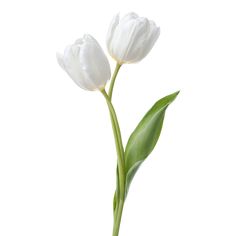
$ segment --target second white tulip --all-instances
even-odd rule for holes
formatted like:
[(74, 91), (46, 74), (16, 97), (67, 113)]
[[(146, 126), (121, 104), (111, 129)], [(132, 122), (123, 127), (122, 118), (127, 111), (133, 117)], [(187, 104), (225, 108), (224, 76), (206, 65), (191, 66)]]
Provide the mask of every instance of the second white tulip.
[(159, 36), (160, 32), (160, 28), (156, 26), (154, 22), (147, 19), (148, 18), (140, 17), (134, 13), (129, 13), (120, 19), (119, 15), (115, 16), (112, 21), (107, 34), (107, 47), (110, 54), (119, 64), (128, 63), (134, 63), (139, 61), (143, 59), (147, 55), (154, 45)]

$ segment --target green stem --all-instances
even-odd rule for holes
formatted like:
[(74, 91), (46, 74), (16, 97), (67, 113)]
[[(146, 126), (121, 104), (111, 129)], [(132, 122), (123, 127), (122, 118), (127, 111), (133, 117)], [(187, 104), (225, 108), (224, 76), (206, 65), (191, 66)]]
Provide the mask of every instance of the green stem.
[(112, 99), (112, 95), (115, 82), (117, 75), (121, 66), (119, 63), (117, 63), (112, 77), (109, 89), (108, 95), (110, 99), (111, 102)]
[(123, 200), (125, 192), (125, 171), (124, 154), (124, 150), (123, 148), (121, 134), (119, 125), (115, 110), (105, 90), (101, 90), (101, 91), (105, 98), (110, 112), (111, 121), (112, 125), (113, 131), (116, 147), (117, 154), (118, 158), (117, 157), (118, 171), (119, 176), (120, 198)]
[(113, 229), (113, 233), (112, 236), (117, 236), (119, 235), (119, 231), (121, 222), (122, 215), (124, 204), (124, 200), (120, 200), (118, 205), (116, 217), (114, 223)]
[(119, 125), (115, 110), (112, 104), (110, 99), (111, 99), (106, 92), (104, 88), (101, 92), (105, 98), (109, 109), (111, 120), (113, 131), (115, 142), (117, 154), (118, 177), (119, 189), (119, 195), (117, 191), (116, 193), (117, 194), (116, 199), (116, 207), (114, 215), (114, 217), (113, 236), (118, 236), (119, 232), (124, 203), (125, 197), (125, 167), (124, 154), (124, 150), (122, 142), (121, 134)]

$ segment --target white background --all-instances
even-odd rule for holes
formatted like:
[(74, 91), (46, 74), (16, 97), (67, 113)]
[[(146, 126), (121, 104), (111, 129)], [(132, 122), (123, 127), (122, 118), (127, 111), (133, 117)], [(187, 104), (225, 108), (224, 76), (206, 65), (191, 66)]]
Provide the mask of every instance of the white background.
[[(138, 64), (125, 66), (121, 69), (114, 92), (114, 102), (120, 121), (124, 143), (141, 118), (157, 99), (180, 89), (180, 95), (168, 109), (161, 137), (155, 150), (141, 168), (133, 183), (125, 206), (120, 235), (125, 236), (191, 236), (236, 236), (236, 124), (235, 102), (236, 98), (236, 29), (235, 24), (236, 20), (234, 0), (197, 0), (110, 1), (106, 0), (94, 1), (66, 0), (62, 1), (2, 0), (0, 4), (0, 198), (0, 236), (78, 236), (111, 235), (112, 227), (112, 200), (115, 183), (115, 148), (107, 108), (103, 98), (98, 92), (88, 92), (77, 87), (56, 62), (55, 53), (86, 33), (90, 33), (99, 41), (106, 52), (105, 38), (109, 22), (115, 13), (134, 11), (155, 21), (161, 26), (161, 36), (150, 54)], [(114, 69), (115, 62), (110, 60), (111, 68)]]

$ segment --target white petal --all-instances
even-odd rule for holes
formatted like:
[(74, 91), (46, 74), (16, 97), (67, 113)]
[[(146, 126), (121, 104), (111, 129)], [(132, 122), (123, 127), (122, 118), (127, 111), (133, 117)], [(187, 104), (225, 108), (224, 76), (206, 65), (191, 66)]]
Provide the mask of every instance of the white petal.
[[(117, 26), (117, 27), (114, 33), (110, 48), (110, 52), (113, 57), (120, 63), (123, 63), (123, 58), (126, 53), (130, 43), (133, 43), (131, 42), (132, 38), (132, 34), (136, 24), (136, 22), (134, 19), (125, 21), (122, 18)], [(129, 17), (128, 15), (127, 18)]]
[(56, 55), (58, 63), (61, 67), (61, 68), (65, 70), (65, 67), (63, 59), (63, 55), (62, 54), (57, 52)]
[(149, 30), (149, 23), (147, 19), (145, 18), (139, 18), (136, 20), (136, 24), (131, 35), (130, 42), (127, 48), (126, 54), (123, 56), (124, 60), (128, 62), (133, 60), (133, 58), (136, 58), (140, 56), (140, 53), (145, 46), (146, 48), (145, 41), (147, 33)]
[(145, 41), (146, 47), (144, 49), (143, 54), (143, 58), (148, 54), (153, 47), (158, 38), (160, 34), (160, 27), (152, 26), (151, 27), (150, 32), (146, 41), (146, 43)]
[(116, 28), (119, 23), (119, 18), (120, 20), (119, 14), (118, 14), (114, 16), (112, 20), (108, 30), (107, 35), (106, 41), (108, 50), (110, 50), (111, 44), (111, 42), (113, 38), (114, 33)]
[(103, 88), (105, 85), (108, 79), (110, 79), (111, 72), (110, 71), (110, 66), (108, 60), (99, 44), (98, 43), (94, 38), (93, 41), (89, 42), (83, 46), (80, 56), (81, 65), (82, 63), (83, 65), (83, 73), (87, 80), (92, 80), (92, 84), (93, 83), (95, 88)]
[(140, 17), (136, 14), (137, 13), (131, 12), (127, 14), (122, 17), (120, 21), (121, 21), (121, 23), (127, 22), (131, 20), (134, 20)]
[(115, 29), (119, 22), (120, 16), (119, 18), (119, 13), (115, 15), (112, 20), (109, 26), (107, 34), (107, 40), (109, 40), (112, 36)]

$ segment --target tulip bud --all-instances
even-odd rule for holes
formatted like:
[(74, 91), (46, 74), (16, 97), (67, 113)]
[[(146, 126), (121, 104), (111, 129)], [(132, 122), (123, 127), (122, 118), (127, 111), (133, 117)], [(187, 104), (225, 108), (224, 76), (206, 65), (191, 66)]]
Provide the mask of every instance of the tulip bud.
[(107, 80), (109, 80), (111, 75), (110, 66), (108, 60), (99, 44), (92, 36), (88, 35), (84, 35), (84, 37), (75, 41), (75, 43), (67, 47), (64, 52), (64, 55), (57, 53), (57, 59), (59, 64), (68, 74), (77, 85), (82, 88), (86, 90), (100, 90), (104, 88), (106, 84)]
[(159, 36), (160, 32), (160, 28), (156, 26), (154, 22), (149, 20), (146, 18), (140, 17), (134, 13), (130, 13), (121, 18), (117, 14), (113, 19), (110, 25), (107, 36), (107, 47), (110, 54), (119, 64), (128, 63), (134, 63), (139, 61), (143, 59), (147, 55), (154, 45)]

